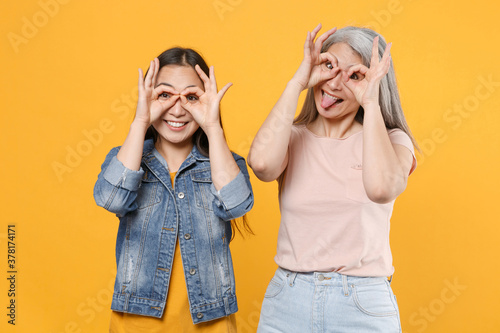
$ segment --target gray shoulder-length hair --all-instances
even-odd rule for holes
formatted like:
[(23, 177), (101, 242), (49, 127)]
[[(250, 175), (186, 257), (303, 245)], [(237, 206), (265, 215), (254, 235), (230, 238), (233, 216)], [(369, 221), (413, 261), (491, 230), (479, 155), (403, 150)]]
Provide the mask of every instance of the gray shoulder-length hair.
[[(386, 128), (391, 129), (398, 128), (404, 131), (411, 139), (414, 145), (418, 150), (418, 144), (411, 133), (404, 116), (401, 105), (392, 59), (388, 73), (380, 82), (379, 101), (382, 114)], [(326, 52), (334, 43), (346, 43), (356, 52), (361, 56), (363, 64), (369, 68), (372, 52), (373, 41), (376, 36), (379, 36), (378, 48), (379, 58), (381, 58), (385, 50), (387, 44), (383, 37), (372, 29), (348, 26), (339, 30), (329, 37), (323, 44), (321, 52)], [(318, 113), (314, 98), (313, 88), (309, 88), (301, 112), (294, 120), (294, 124), (309, 124), (318, 117)], [(359, 123), (363, 124), (364, 109), (360, 106), (355, 118)]]

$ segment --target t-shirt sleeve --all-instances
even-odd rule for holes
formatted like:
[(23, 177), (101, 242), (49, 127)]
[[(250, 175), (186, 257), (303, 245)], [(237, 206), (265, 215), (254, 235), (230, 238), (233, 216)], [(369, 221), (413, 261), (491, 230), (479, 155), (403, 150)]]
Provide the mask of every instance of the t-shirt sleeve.
[(417, 161), (415, 156), (414, 147), (412, 142), (409, 136), (403, 131), (399, 129), (393, 129), (388, 131), (389, 137), (392, 144), (396, 144), (401, 145), (407, 148), (411, 151), (413, 159), (412, 167), (411, 168), (409, 174), (410, 174), (415, 170), (417, 165)]
[(303, 130), (301, 125), (292, 125), (288, 147), (288, 163), (290, 160), (291, 155), (293, 152), (295, 148), (296, 150), (297, 141), (299, 140)]
[(300, 140), (301, 130), (301, 125), (292, 125), (291, 130), (291, 132), (287, 149), (287, 156), (288, 160), (287, 162), (287, 166), (283, 172), (278, 178), (277, 180), (279, 184), (283, 184), (284, 183), (287, 171), (294, 149), (296, 149), (297, 141), (298, 140)]
[(300, 135), (301, 131), (301, 127), (300, 127), (296, 125), (292, 125), (291, 130), (289, 144), (289, 146), (293, 145), (293, 141), (294, 143)]

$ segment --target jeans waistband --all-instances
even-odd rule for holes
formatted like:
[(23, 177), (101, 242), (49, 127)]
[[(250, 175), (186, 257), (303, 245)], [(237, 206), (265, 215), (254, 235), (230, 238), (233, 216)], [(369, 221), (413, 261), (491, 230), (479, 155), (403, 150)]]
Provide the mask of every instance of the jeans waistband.
[(377, 284), (383, 282), (389, 283), (387, 277), (365, 277), (345, 275), (334, 272), (295, 272), (279, 267), (278, 270), (288, 282), (291, 287), (294, 284), (296, 279), (302, 280), (312, 284), (320, 285), (341, 286), (345, 288), (349, 285), (358, 285)]

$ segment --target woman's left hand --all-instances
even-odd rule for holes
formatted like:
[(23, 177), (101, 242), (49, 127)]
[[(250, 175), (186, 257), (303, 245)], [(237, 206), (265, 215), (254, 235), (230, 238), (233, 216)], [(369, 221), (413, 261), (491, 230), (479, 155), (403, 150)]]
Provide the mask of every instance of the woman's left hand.
[(218, 92), (213, 66), (211, 66), (209, 72), (210, 76), (209, 78), (197, 64), (194, 68), (203, 82), (205, 91), (204, 91), (197, 87), (191, 87), (186, 89), (180, 93), (181, 102), (183, 106), (183, 108), (190, 112), (194, 119), (208, 136), (208, 132), (212, 129), (220, 129), (220, 123), (219, 108), (220, 102), (226, 92), (233, 83), (228, 83)]
[(391, 42), (387, 45), (381, 60), (379, 60), (378, 49), (378, 42), (379, 38), (378, 36), (374, 38), (372, 50), (372, 55), (369, 68), (361, 64), (353, 66), (347, 72), (343, 74), (343, 80), (345, 81), (345, 85), (353, 92), (359, 104), (365, 108), (369, 105), (379, 105), (379, 90), (380, 82), (384, 76), (389, 72), (391, 58), (390, 55)]

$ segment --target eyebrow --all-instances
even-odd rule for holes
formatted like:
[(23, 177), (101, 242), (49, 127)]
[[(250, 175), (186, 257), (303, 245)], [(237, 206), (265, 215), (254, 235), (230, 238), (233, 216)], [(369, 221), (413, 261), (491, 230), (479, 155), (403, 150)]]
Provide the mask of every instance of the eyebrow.
[[(158, 84), (154, 87), (156, 88), (161, 85), (164, 85), (172, 88), (175, 89), (174, 86), (168, 83), (165, 83), (163, 82)], [(192, 87), (196, 87), (196, 85), (190, 85), (188, 86), (187, 86), (183, 89), (186, 89)]]

